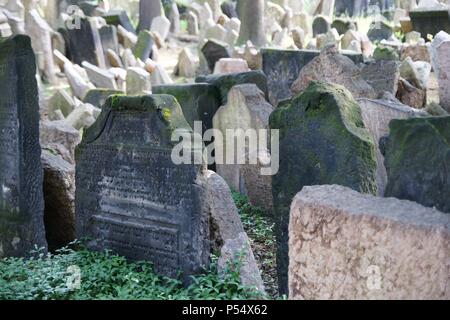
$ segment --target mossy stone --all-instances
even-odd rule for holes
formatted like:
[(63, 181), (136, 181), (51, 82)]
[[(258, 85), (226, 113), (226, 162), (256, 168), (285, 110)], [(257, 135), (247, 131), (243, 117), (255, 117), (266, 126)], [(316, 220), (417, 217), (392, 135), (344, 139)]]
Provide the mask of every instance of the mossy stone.
[(377, 191), (376, 182), (376, 171), (375, 148), (367, 130), (364, 126), (359, 105), (355, 101), (348, 90), (341, 86), (329, 83), (312, 81), (308, 88), (290, 100), (284, 100), (272, 114), (269, 121), (270, 129), (280, 129), (280, 162), (279, 171), (273, 178), (272, 186), (273, 190), (276, 225), (277, 247), (277, 261), (280, 293), (287, 293), (288, 251), (288, 233), (290, 206), (294, 196), (305, 186), (337, 184), (351, 188), (357, 191), (376, 195)]
[(443, 212), (450, 213), (450, 116), (442, 117), (418, 118), (403, 120), (391, 120), (389, 137), (381, 139), (382, 150), (385, 156), (385, 164), (388, 175), (388, 182), (385, 196), (414, 201), (428, 207), (434, 207)]

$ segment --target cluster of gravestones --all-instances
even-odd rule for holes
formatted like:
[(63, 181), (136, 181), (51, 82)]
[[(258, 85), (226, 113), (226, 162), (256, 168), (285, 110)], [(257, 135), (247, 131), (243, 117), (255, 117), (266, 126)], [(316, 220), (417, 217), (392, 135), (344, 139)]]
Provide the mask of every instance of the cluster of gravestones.
[[(142, 0), (134, 8), (114, 9), (105, 1), (49, 0), (44, 11), (35, 0), (23, 4), (18, 0), (9, 0), (0, 7), (0, 152), (0, 256), (28, 256), (35, 245), (54, 250), (82, 237), (93, 250), (109, 249), (130, 259), (151, 261), (157, 273), (175, 277), (181, 270), (186, 280), (208, 264), (211, 252), (220, 256), (219, 265), (225, 269), (227, 261), (245, 251), (240, 279), (264, 292), (263, 282), (230, 191), (238, 191), (275, 220), (279, 290), (293, 299), (388, 298), (449, 298), (448, 265), (450, 250), (450, 43), (449, 8), (435, 0), (380, 2), (387, 17), (373, 23), (368, 33), (361, 32), (351, 15), (367, 14), (371, 1), (235, 1), (196, 0), (179, 7), (174, 1)], [(225, 134), (227, 129), (279, 130), (278, 150), (258, 146), (255, 164), (218, 164), (207, 167), (207, 163), (175, 165), (171, 156), (175, 144), (170, 137), (176, 129), (193, 136), (213, 128)], [(165, 69), (163, 53), (171, 48), (180, 54), (172, 75)], [(261, 175), (261, 169), (276, 158), (280, 168), (274, 176)], [(439, 88), (439, 103), (429, 103), (430, 84), (434, 80)], [(401, 29), (407, 35), (402, 42), (394, 34)], [(139, 12), (139, 24), (133, 28), (134, 11)], [(194, 132), (195, 121), (202, 121), (201, 132)], [(346, 13), (345, 18), (332, 19), (335, 13)], [(67, 88), (51, 87), (66, 82)]]

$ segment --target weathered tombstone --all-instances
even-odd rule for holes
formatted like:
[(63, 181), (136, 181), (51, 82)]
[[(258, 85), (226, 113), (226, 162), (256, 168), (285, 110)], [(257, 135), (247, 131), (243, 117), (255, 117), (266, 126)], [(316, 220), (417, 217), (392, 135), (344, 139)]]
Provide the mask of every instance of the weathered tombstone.
[(450, 147), (448, 143), (450, 136), (450, 117), (421, 118), (404, 120), (392, 120), (389, 126), (390, 130), (389, 137), (380, 142), (385, 158), (385, 162), (388, 178), (388, 183), (385, 196), (414, 201), (428, 207), (434, 207), (443, 212), (450, 213), (450, 199), (449, 195), (450, 185), (450, 173), (449, 164)]
[(28, 256), (35, 245), (46, 250), (45, 233), (43, 215), (44, 204), (43, 199), (43, 173), (40, 159), (41, 151), (39, 143), (39, 109), (35, 60), (29, 36), (20, 35), (14, 37), (0, 40), (0, 97), (0, 151), (0, 183), (2, 187), (0, 195), (0, 257), (17, 256)]
[[(223, 157), (222, 162), (216, 164), (217, 172), (228, 184), (232, 190), (243, 194), (247, 194), (245, 186), (252, 188), (250, 184), (246, 184), (246, 179), (254, 181), (262, 174), (256, 170), (257, 172), (247, 171), (252, 177), (245, 177), (241, 169), (243, 165), (250, 162), (250, 159), (244, 159), (249, 155), (256, 156), (259, 151), (264, 151), (259, 148), (261, 139), (266, 139), (262, 141), (269, 141), (268, 134), (268, 125), (269, 117), (273, 110), (273, 108), (265, 99), (264, 93), (254, 84), (243, 84), (232, 87), (228, 94), (227, 104), (220, 107), (215, 114), (213, 118), (213, 124), (214, 128), (222, 133), (224, 140), (218, 139), (214, 141), (216, 150), (221, 150)], [(227, 147), (232, 139), (235, 139), (235, 135), (229, 136), (228, 130), (242, 130), (240, 134), (236, 133), (239, 142), (244, 140), (248, 130), (256, 130), (256, 142), (249, 136), (245, 143), (244, 150), (239, 150), (236, 144), (233, 150)], [(225, 163), (225, 159), (229, 160), (231, 156), (227, 154), (228, 150), (234, 152), (234, 159), (233, 163)], [(257, 166), (257, 163), (251, 163), (252, 165)], [(252, 196), (256, 195), (252, 191)], [(271, 185), (266, 187), (270, 189)]]
[(443, 31), (450, 33), (450, 20), (449, 11), (440, 9), (432, 10), (418, 8), (409, 12), (414, 31), (418, 31), (424, 39), (427, 39), (428, 35), (436, 35), (438, 32)]
[(264, 23), (265, 17), (264, 13), (265, 1), (263, 0), (255, 0), (251, 1), (243, 0), (237, 0), (237, 11), (239, 18), (242, 21), (238, 43), (243, 44), (250, 40), (254, 45), (258, 46), (262, 46), (266, 44), (267, 40), (265, 36)]
[(275, 227), (277, 239), (277, 264), (280, 294), (287, 293), (288, 251), (288, 241), (289, 207), (295, 194), (305, 186), (327, 184), (337, 184), (347, 186), (355, 190), (373, 194), (377, 194), (376, 179), (376, 172), (375, 149), (369, 133), (364, 126), (360, 108), (347, 89), (339, 85), (313, 81), (303, 93), (281, 103), (271, 115), (270, 120), (270, 129), (280, 129), (279, 150), (280, 154), (279, 171), (272, 180), (274, 204)]
[(437, 48), (437, 66), (439, 77), (438, 79), (439, 83), (439, 89), (440, 103), (442, 107), (446, 110), (450, 112), (450, 89), (449, 85), (450, 73), (450, 40), (441, 42)]
[(384, 92), (388, 92), (395, 95), (397, 91), (400, 74), (399, 67), (399, 62), (392, 60), (379, 60), (365, 64), (361, 70), (361, 75), (364, 80), (374, 89), (378, 96)]
[(222, 58), (230, 58), (230, 55), (228, 51), (228, 44), (222, 42), (217, 40), (208, 40), (204, 45), (201, 50), (201, 51), (207, 62), (209, 68), (211, 72), (213, 71), (216, 63), (218, 61)]
[(393, 30), (391, 26), (387, 23), (384, 21), (376, 21), (371, 24), (371, 25), (367, 35), (372, 42), (377, 41), (386, 40), (390, 38), (393, 34)]
[(378, 196), (384, 196), (385, 189), (387, 184), (387, 176), (386, 169), (384, 165), (384, 158), (380, 150), (379, 145), (380, 139), (389, 133), (389, 124), (392, 119), (405, 119), (415, 117), (425, 116), (428, 114), (397, 102), (385, 100), (358, 99), (357, 101), (361, 109), (361, 112), (365, 127), (367, 128), (372, 137), (375, 147), (377, 163), (377, 175), (376, 179), (378, 192)]
[(177, 34), (180, 32), (180, 15), (178, 7), (175, 1), (171, 4), (169, 14), (168, 13), (168, 18), (170, 22), (170, 32)]
[(448, 280), (448, 255), (450, 244), (450, 216), (409, 201), (381, 198), (361, 194), (345, 187), (334, 185), (306, 187), (294, 197), (290, 214), (289, 254), (291, 263), (289, 267), (289, 298), (305, 300), (376, 300), (380, 299), (393, 300), (450, 300), (450, 287), (446, 284)]
[(128, 95), (140, 95), (151, 92), (151, 78), (149, 73), (145, 70), (141, 68), (137, 67), (131, 67), (127, 69), (126, 84), (126, 91)]
[(189, 11), (186, 16), (187, 24), (187, 30), (189, 35), (198, 35), (199, 31), (199, 24), (197, 15), (191, 11)]
[(219, 108), (221, 104), (220, 94), (218, 90), (214, 85), (205, 83), (196, 83), (192, 84), (161, 85), (152, 87), (152, 92), (155, 94), (166, 94), (174, 96), (180, 104), (185, 118), (189, 125), (194, 129), (194, 121), (201, 121), (203, 134), (206, 130), (213, 129), (213, 116)]
[(250, 71), (246, 60), (234, 58), (223, 58), (216, 62), (216, 63), (213, 74), (217, 74), (238, 73)]
[(113, 89), (113, 90), (117, 89), (117, 83), (116, 83), (114, 75), (107, 70), (102, 69), (85, 61), (82, 65), (83, 67), (86, 71), (88, 75), (90, 81), (98, 88), (100, 88)]
[(166, 40), (169, 33), (171, 24), (169, 20), (164, 16), (158, 16), (158, 17), (153, 18), (150, 30), (155, 33), (156, 32), (158, 33), (162, 40), (162, 42)]
[(129, 32), (135, 33), (136, 32), (132, 24), (126, 11), (122, 10), (111, 10), (102, 16), (106, 21), (109, 24), (118, 27), (119, 25)]
[(313, 32), (313, 36), (315, 37), (320, 34), (324, 34), (328, 32), (330, 30), (331, 26), (331, 24), (328, 18), (323, 16), (317, 16), (314, 20), (312, 26)]
[(152, 23), (153, 19), (159, 16), (161, 16), (162, 12), (162, 5), (161, 0), (139, 0), (139, 24), (137, 28), (138, 31), (141, 31), (145, 29), (150, 30)]
[(55, 84), (56, 80), (54, 63), (52, 51), (52, 46), (51, 35), (53, 31), (45, 20), (40, 15), (37, 10), (33, 9), (28, 12), (26, 22), (26, 32), (31, 38), (33, 49), (38, 61), (41, 60), (43, 61), (42, 65), (37, 64), (40, 70), (48, 82)]
[(295, 95), (306, 89), (311, 81), (323, 81), (340, 84), (350, 91), (355, 98), (361, 98), (365, 97), (370, 98), (377, 98), (374, 89), (362, 78), (360, 69), (351, 59), (339, 53), (335, 47), (331, 46), (324, 50), (301, 70), (296, 81), (292, 85), (291, 90)]
[(437, 78), (439, 79), (439, 73), (438, 54), (437, 49), (440, 44), (444, 41), (450, 41), (450, 35), (444, 31), (442, 31), (435, 35), (435, 36), (429, 47), (429, 51), (430, 61), (432, 65), (434, 73), (435, 73)]
[[(302, 68), (321, 53), (315, 50), (289, 50), (267, 49), (261, 49), (263, 64), (263, 70), (267, 77), (270, 101), (275, 107), (279, 101), (292, 97), (291, 87), (297, 78)], [(356, 63), (364, 62), (362, 54), (350, 53), (343, 54)]]
[(67, 45), (69, 48), (70, 54), (73, 62), (80, 65), (85, 61), (103, 68), (106, 66), (105, 58), (99, 32), (93, 21), (92, 18), (84, 18), (80, 20), (80, 28), (71, 28), (67, 29), (68, 41)]
[(353, 22), (349, 20), (341, 19), (338, 18), (333, 21), (331, 25), (331, 28), (335, 28), (340, 35), (342, 35), (346, 33), (347, 31), (351, 29)]
[(108, 26), (104, 26), (99, 29), (99, 33), (105, 59), (106, 64), (109, 66), (111, 65), (109, 61), (108, 52), (109, 51), (111, 50), (113, 52), (117, 55), (119, 54), (119, 44), (118, 40), (117, 29), (115, 26), (107, 25)]
[(139, 33), (137, 42), (133, 49), (133, 53), (135, 57), (140, 59), (141, 61), (145, 62), (147, 59), (152, 57), (152, 52), (154, 43), (153, 38), (151, 34), (148, 30), (143, 30), (139, 32)]
[(221, 97), (221, 105), (227, 104), (228, 94), (232, 87), (236, 85), (244, 84), (249, 83), (255, 84), (264, 94), (268, 101), (268, 92), (267, 79), (264, 73), (260, 71), (252, 71), (240, 73), (224, 74), (216, 75), (200, 76), (195, 79), (195, 83), (207, 83), (212, 84), (217, 87), (220, 93)]
[(87, 236), (94, 240), (87, 244), (92, 249), (100, 250), (109, 249), (129, 259), (151, 261), (156, 273), (167, 276), (176, 277), (179, 271), (183, 271), (183, 278), (187, 281), (189, 276), (200, 271), (202, 267), (207, 266), (210, 254), (208, 213), (204, 199), (204, 166), (191, 164), (175, 164), (171, 158), (172, 150), (176, 143), (171, 142), (171, 134), (175, 130), (191, 135), (192, 131), (182, 115), (181, 107), (173, 97), (166, 95), (153, 95), (149, 96), (127, 97), (116, 96), (108, 99), (96, 124), (86, 131), (82, 143), (77, 147), (76, 176), (76, 233), (79, 238)]

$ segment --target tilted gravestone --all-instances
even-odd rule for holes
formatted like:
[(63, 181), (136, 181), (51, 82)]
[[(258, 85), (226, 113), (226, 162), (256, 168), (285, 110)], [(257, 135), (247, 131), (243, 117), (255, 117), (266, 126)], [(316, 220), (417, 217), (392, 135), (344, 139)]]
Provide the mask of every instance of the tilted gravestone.
[(435, 35), (441, 31), (445, 31), (450, 34), (450, 16), (448, 10), (424, 10), (424, 8), (418, 8), (410, 11), (409, 15), (410, 15), (414, 31), (420, 32), (422, 37), (423, 38), (427, 39), (428, 34)]
[(176, 278), (178, 272), (182, 270), (185, 281), (209, 262), (209, 231), (208, 214), (204, 201), (204, 165), (175, 164), (171, 157), (172, 151), (176, 143), (171, 142), (171, 136), (174, 130), (181, 130), (191, 137), (193, 133), (183, 116), (181, 108), (174, 97), (167, 95), (150, 95), (137, 97), (115, 96), (108, 98), (96, 123), (86, 131), (83, 140), (76, 151), (76, 233), (78, 238), (88, 237), (92, 239), (88, 244), (90, 248), (98, 250), (109, 249), (131, 260), (144, 260), (152, 262), (156, 273)]
[(360, 192), (377, 194), (375, 148), (368, 131), (364, 126), (360, 108), (347, 89), (341, 86), (324, 82), (317, 82), (313, 81), (305, 91), (289, 100), (284, 100), (270, 116), (269, 124), (271, 129), (279, 129), (280, 138), (279, 147), (280, 156), (279, 171), (273, 178), (272, 182), (274, 206), (275, 226), (277, 241), (277, 263), (280, 294), (286, 293), (288, 281), (287, 277), (288, 263), (288, 240), (289, 208), (293, 198), (304, 186), (335, 184), (346, 186)]
[(330, 30), (331, 26), (331, 24), (328, 18), (323, 16), (317, 16), (314, 20), (312, 25), (314, 38), (315, 37), (320, 34), (324, 34), (328, 32)]
[[(279, 101), (290, 98), (292, 96), (291, 87), (297, 78), (302, 68), (320, 54), (320, 51), (314, 50), (290, 50), (268, 49), (262, 49), (263, 70), (267, 78), (270, 102), (275, 106), (277, 105)], [(363, 62), (363, 57), (361, 54), (345, 53), (344, 55), (350, 58), (353, 62), (358, 63)]]
[(126, 11), (122, 10), (111, 10), (102, 16), (106, 21), (108, 24), (117, 26), (121, 26), (126, 30), (133, 33), (137, 33), (136, 32), (134, 28)]
[(15, 37), (0, 40), (0, 96), (0, 149), (0, 182), (1, 186), (0, 195), (0, 257), (9, 256), (27, 256), (35, 245), (46, 248), (43, 214), (44, 205), (43, 196), (43, 173), (40, 160), (41, 152), (39, 141), (39, 113), (38, 92), (35, 75), (36, 71), (35, 60), (29, 36), (20, 35)]

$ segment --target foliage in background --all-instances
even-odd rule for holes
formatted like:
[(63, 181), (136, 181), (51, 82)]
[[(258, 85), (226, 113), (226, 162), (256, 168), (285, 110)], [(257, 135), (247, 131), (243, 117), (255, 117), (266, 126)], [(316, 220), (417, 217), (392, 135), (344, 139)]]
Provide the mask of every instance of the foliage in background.
[[(7, 258), (0, 261), (0, 300), (6, 299), (23, 300), (100, 300), (186, 300), (190, 299), (199, 300), (244, 300), (261, 298), (260, 293), (241, 285), (239, 279), (239, 268), (230, 263), (222, 276), (217, 275), (217, 258), (213, 258), (210, 268), (200, 275), (192, 277), (192, 283), (185, 289), (181, 281), (158, 276), (154, 274), (150, 263), (144, 262), (133, 263), (127, 262), (125, 258), (106, 252), (101, 253), (89, 251), (83, 248), (77, 251), (66, 248), (54, 254), (45, 254), (37, 252), (37, 257), (29, 259), (17, 258)], [(67, 282), (72, 273), (68, 272), (71, 266), (75, 266), (81, 270), (81, 280), (79, 289), (71, 290)]]

